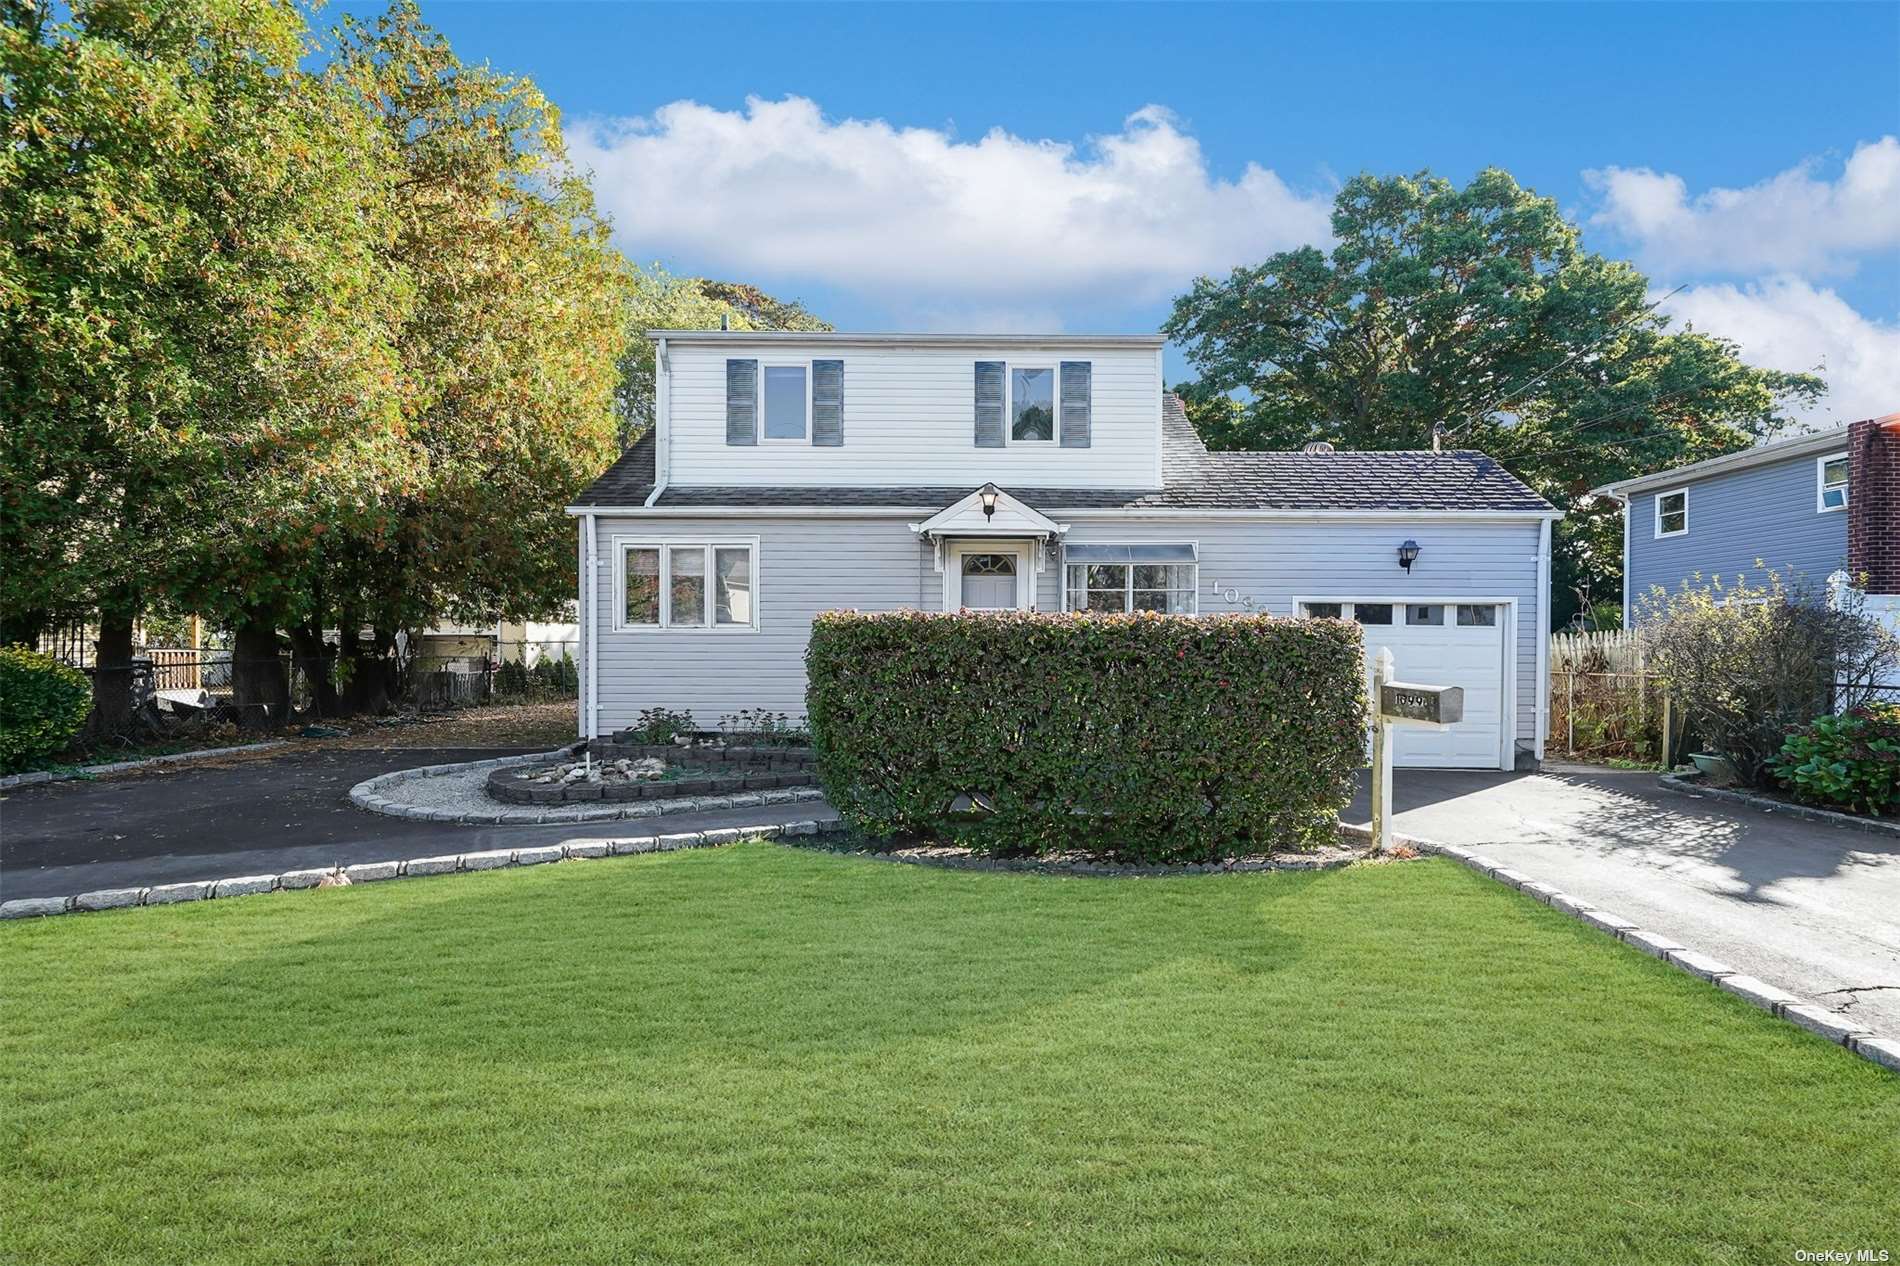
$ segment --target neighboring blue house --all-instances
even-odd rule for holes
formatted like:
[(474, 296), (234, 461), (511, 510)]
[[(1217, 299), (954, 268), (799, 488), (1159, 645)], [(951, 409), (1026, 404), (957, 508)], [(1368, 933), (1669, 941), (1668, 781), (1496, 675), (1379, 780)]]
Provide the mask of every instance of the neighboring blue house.
[(1830, 575), (1848, 565), (1849, 427), (1842, 426), (1607, 485), (1593, 493), (1617, 498), (1624, 506), (1624, 626), (1632, 625), (1632, 605), (1657, 586), (1673, 592), (1699, 574), (1705, 583), (1718, 576), (1728, 585), (1744, 575), (1755, 584), (1765, 579), (1756, 561), (1770, 569), (1793, 573), (1821, 589)]

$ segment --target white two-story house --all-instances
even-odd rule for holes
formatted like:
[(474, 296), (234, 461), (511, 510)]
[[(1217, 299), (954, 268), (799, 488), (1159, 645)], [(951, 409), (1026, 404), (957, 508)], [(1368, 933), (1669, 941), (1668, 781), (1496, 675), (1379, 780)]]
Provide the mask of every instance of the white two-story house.
[[(657, 331), (656, 427), (568, 507), (579, 523), (583, 737), (605, 735), (652, 706), (690, 711), (703, 729), (744, 708), (804, 713), (804, 654), (813, 617), (824, 610), (975, 609), (1305, 614), (1358, 620), (1371, 650), (1390, 646), (1403, 678), (1465, 687), (1464, 721), (1444, 731), (1405, 730), (1395, 747), (1401, 764), (1508, 769), (1541, 757), (1551, 506), (1492, 460), (1474, 451), (1208, 453), (1164, 384), (1159, 336), (998, 336)], [(997, 664), (996, 690), (1007, 692), (1015, 665)]]

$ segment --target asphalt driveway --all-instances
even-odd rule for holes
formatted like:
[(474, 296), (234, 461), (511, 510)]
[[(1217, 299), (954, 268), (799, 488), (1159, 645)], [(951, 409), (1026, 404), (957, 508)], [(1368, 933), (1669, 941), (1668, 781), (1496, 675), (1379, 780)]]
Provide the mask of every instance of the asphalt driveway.
[(471, 826), (413, 821), (366, 812), (347, 801), (348, 790), (359, 781), (391, 770), (480, 759), (535, 749), (415, 749), (309, 749), (274, 758), (26, 788), (0, 797), (0, 900), (65, 895), (110, 887), (151, 885), (454, 852), (533, 846), (573, 839), (637, 835), (806, 818), (831, 812), (823, 805), (806, 802), (631, 820), (537, 826)]
[[(1401, 770), (1393, 789), (1400, 830), (1452, 844), (1480, 848), (1513, 868), (1855, 1019), (1887, 1035), (1900, 1035), (1900, 838), (1810, 822), (1662, 790), (1653, 774), (1595, 771), (1531, 775)], [(1364, 822), (1370, 814), (1363, 788), (1348, 817)]]

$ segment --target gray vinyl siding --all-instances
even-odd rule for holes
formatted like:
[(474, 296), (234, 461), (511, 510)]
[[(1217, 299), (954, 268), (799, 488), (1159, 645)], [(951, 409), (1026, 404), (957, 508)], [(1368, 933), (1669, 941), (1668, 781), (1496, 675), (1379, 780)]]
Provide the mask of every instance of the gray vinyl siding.
[[(814, 615), (825, 610), (941, 609), (944, 579), (903, 518), (640, 518), (629, 516), (597, 520), (599, 556), (598, 697), (600, 733), (630, 724), (643, 707), (688, 709), (708, 729), (723, 716), (753, 706), (800, 715), (804, 707), (803, 655)], [(1300, 598), (1516, 600), (1517, 739), (1526, 747), (1536, 740), (1538, 644), (1547, 619), (1537, 587), (1537, 521), (1244, 521), (1201, 518), (1108, 520), (1075, 518), (1067, 538), (1073, 543), (1198, 543), (1200, 554), (1200, 611), (1236, 610), (1208, 591), (1215, 581), (1272, 614), (1289, 616)], [(758, 631), (648, 630), (615, 632), (615, 536), (677, 541), (758, 537)], [(1037, 610), (1062, 609), (1060, 550), (1045, 559), (1035, 587)], [(1396, 545), (1409, 537), (1418, 541), (1422, 551), (1409, 576), (1396, 565)]]
[[(1640, 620), (1642, 599), (1656, 586), (1674, 592), (1699, 574), (1704, 585), (1719, 576), (1726, 585), (1745, 575), (1754, 584), (1763, 578), (1757, 559), (1771, 569), (1792, 568), (1818, 589), (1824, 589), (1826, 577), (1845, 564), (1847, 513), (1817, 511), (1816, 457), (1809, 453), (1784, 461), (1665, 487), (1632, 496), (1629, 513), (1627, 587), (1634, 619)], [(1659, 539), (1655, 535), (1656, 498), (1683, 486), (1688, 490), (1688, 533)]]

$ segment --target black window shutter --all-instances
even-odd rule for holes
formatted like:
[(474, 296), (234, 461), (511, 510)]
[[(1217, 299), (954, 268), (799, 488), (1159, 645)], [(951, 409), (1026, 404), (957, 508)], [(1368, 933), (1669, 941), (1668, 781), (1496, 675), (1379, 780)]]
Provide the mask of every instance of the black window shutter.
[(756, 445), (758, 441), (757, 411), (758, 407), (757, 383), (758, 363), (755, 359), (728, 359), (726, 363), (726, 444), (731, 445)]
[(843, 360), (813, 360), (812, 365), (813, 398), (812, 441), (814, 446), (843, 446), (843, 409), (844, 405)]
[(1060, 365), (1060, 447), (1091, 447), (1092, 363), (1084, 361), (1063, 361)]
[(980, 361), (975, 363), (975, 446), (980, 447), (1004, 447), (1004, 362)]

